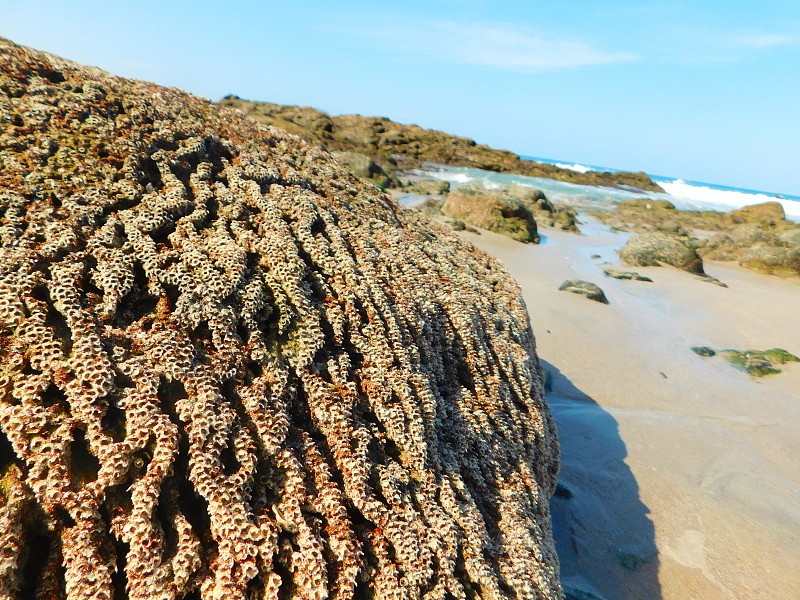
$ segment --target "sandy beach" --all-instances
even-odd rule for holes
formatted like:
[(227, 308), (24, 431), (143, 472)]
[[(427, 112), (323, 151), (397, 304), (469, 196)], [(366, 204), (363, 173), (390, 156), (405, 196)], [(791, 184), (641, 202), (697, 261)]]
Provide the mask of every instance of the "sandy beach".
[[(539, 355), (554, 379), (548, 399), (558, 425), (563, 457), (560, 491), (551, 503), (564, 586), (576, 598), (689, 600), (694, 599), (800, 598), (800, 453), (800, 364), (785, 365), (782, 374), (756, 379), (736, 369), (719, 357), (703, 358), (690, 351), (691, 346), (745, 349), (783, 348), (800, 355), (800, 282), (753, 273), (730, 263), (706, 262), (706, 272), (729, 285), (726, 289), (670, 267), (631, 268), (619, 264), (615, 250), (623, 245), (627, 236), (583, 219), (583, 236), (545, 228), (543, 245), (526, 245), (486, 231), (461, 236), (503, 262), (521, 286), (531, 317)], [(600, 285), (611, 303), (607, 306), (557, 289), (565, 279), (585, 279)], [(602, 274), (610, 264), (651, 277), (654, 283), (614, 280)]]

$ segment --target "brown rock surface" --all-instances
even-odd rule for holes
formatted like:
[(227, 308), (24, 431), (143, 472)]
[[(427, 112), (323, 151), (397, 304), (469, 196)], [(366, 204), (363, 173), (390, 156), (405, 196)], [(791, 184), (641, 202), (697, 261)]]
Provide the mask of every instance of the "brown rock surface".
[(492, 171), (548, 178), (580, 184), (614, 187), (629, 187), (657, 192), (664, 191), (643, 172), (596, 172), (580, 173), (551, 165), (525, 160), (507, 150), (494, 149), (470, 139), (412, 125), (399, 124), (385, 117), (366, 117), (358, 115), (332, 116), (313, 108), (282, 105), (244, 100), (235, 96), (228, 96), (221, 101), (222, 105), (239, 109), (263, 123), (280, 127), (314, 141), (323, 142), (329, 149), (362, 152), (383, 163), (396, 164), (397, 160), (410, 162), (412, 167), (427, 162), (484, 169)]
[(93, 599), (128, 598), (561, 598), (548, 506), (558, 471), (558, 445), (547, 407), (533, 337), (519, 288), (499, 263), (363, 183), (317, 147), (177, 90), (114, 77), (0, 40), (0, 519), (0, 597)]

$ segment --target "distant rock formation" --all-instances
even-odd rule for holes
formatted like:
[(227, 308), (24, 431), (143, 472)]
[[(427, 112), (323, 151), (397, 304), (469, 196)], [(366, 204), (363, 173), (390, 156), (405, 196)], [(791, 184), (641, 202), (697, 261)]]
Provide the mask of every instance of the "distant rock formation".
[(313, 108), (281, 105), (263, 102), (251, 102), (232, 95), (221, 100), (222, 105), (239, 109), (263, 123), (283, 128), (307, 139), (323, 143), (330, 149), (361, 152), (385, 165), (415, 166), (428, 162), (555, 179), (579, 184), (629, 188), (660, 192), (664, 191), (643, 172), (606, 172), (592, 171), (584, 173), (523, 159), (508, 150), (495, 149), (470, 139), (412, 125), (399, 124), (385, 117), (366, 117), (358, 115), (333, 116)]
[(57, 599), (303, 598), (554, 599), (561, 597), (548, 505), (560, 466), (555, 430), (543, 397), (543, 379), (527, 314), (517, 285), (498, 263), (416, 212), (405, 212), (388, 197), (337, 165), (323, 149), (179, 91), (108, 75), (0, 40), (0, 474), (0, 598)]

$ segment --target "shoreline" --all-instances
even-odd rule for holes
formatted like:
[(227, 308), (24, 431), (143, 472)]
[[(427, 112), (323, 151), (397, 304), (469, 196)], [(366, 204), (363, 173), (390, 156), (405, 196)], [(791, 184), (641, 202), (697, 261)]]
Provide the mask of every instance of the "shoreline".
[[(546, 395), (560, 432), (563, 461), (561, 480), (572, 498), (553, 497), (553, 518), (565, 587), (604, 598), (723, 599), (749, 597), (800, 597), (800, 583), (792, 565), (800, 564), (800, 459), (790, 450), (800, 438), (800, 364), (784, 365), (780, 374), (756, 380), (717, 357), (704, 359), (691, 352), (691, 346), (708, 345), (717, 348), (782, 348), (800, 355), (800, 325), (795, 312), (800, 303), (800, 279), (785, 280), (749, 271), (732, 264), (707, 261), (707, 272), (730, 285), (725, 289), (670, 267), (635, 267), (636, 271), (653, 279), (653, 283), (614, 280), (603, 275), (604, 260), (618, 266), (614, 250), (626, 236), (591, 221), (581, 236), (544, 227), (545, 245), (525, 245), (488, 231), (460, 233), (461, 237), (500, 260), (518, 281), (527, 304), (543, 365), (553, 373), (553, 390)], [(587, 279), (600, 285), (610, 300), (609, 307), (557, 289), (562, 280), (576, 278)]]

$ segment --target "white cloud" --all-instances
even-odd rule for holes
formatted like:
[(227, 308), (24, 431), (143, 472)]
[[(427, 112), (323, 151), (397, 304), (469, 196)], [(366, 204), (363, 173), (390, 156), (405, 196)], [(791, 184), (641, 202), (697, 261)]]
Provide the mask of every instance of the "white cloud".
[(451, 22), (439, 22), (387, 30), (371, 28), (350, 33), (377, 38), (394, 48), (423, 55), (428, 58), (448, 62), (520, 71), (542, 71), (611, 64), (634, 61), (640, 58), (637, 54), (626, 52), (613, 52), (596, 48), (584, 41), (551, 34), (545, 35), (533, 30), (509, 25), (462, 24)]
[(794, 44), (800, 41), (798, 37), (784, 34), (757, 34), (755, 35), (744, 36), (739, 39), (740, 44), (747, 47), (758, 49), (763, 49)]

